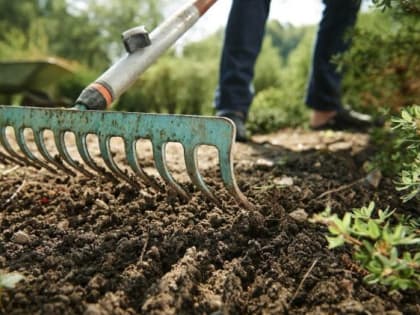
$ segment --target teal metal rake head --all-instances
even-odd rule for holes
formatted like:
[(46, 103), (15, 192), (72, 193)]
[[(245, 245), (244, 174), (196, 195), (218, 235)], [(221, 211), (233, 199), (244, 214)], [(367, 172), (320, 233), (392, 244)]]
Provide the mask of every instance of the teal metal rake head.
[[(122, 170), (112, 158), (110, 150), (111, 137), (119, 137), (123, 139), (128, 164), (137, 177), (155, 187), (159, 187), (140, 167), (137, 156), (136, 143), (139, 139), (151, 139), (156, 168), (163, 179), (173, 191), (185, 199), (191, 198), (173, 178), (168, 170), (165, 160), (165, 145), (169, 142), (180, 142), (184, 149), (185, 162), (188, 174), (194, 184), (210, 199), (216, 203), (220, 203), (205, 183), (198, 170), (196, 153), (199, 145), (209, 145), (218, 148), (221, 177), (227, 189), (241, 205), (247, 208), (254, 207), (239, 190), (233, 174), (232, 149), (235, 133), (235, 126), (229, 119), (212, 117), (95, 111), (105, 109), (131, 86), (145, 70), (203, 15), (217, 0), (196, 0), (187, 4), (153, 31), (149, 36), (141, 27), (125, 32), (125, 46), (129, 47), (128, 54), (124, 56), (104, 73), (94, 82), (84, 89), (75, 104), (75, 109), (54, 109), (0, 106), (0, 143), (6, 151), (0, 155), (4, 159), (20, 164), (26, 164), (36, 167), (43, 167), (53, 172), (60, 169), (74, 176), (76, 170), (88, 176), (99, 173), (113, 180), (122, 179), (136, 186), (139, 182)], [(91, 156), (87, 147), (87, 137), (90, 133), (98, 136), (100, 152), (108, 171), (98, 165)], [(75, 134), (76, 146), (84, 165), (73, 159), (66, 147), (65, 138), (66, 131)], [(59, 157), (53, 157), (47, 149), (43, 136), (45, 130), (52, 130)], [(25, 140), (24, 131), (27, 127), (33, 131), (34, 141), (42, 158), (38, 158), (29, 148)], [(8, 140), (6, 133), (7, 126), (14, 129), (20, 153), (16, 152)], [(88, 111), (78, 109), (89, 109)]]
[[(123, 138), (127, 163), (133, 172), (139, 179), (147, 184), (158, 187), (154, 180), (145, 173), (139, 165), (136, 144), (139, 139), (149, 139), (152, 144), (155, 165), (160, 175), (173, 191), (186, 200), (190, 199), (189, 195), (172, 177), (166, 164), (165, 151), (165, 145), (169, 142), (177, 142), (183, 146), (185, 162), (188, 174), (192, 181), (209, 199), (218, 204), (220, 203), (204, 181), (198, 170), (197, 150), (200, 145), (209, 145), (218, 148), (221, 176), (226, 188), (243, 207), (252, 208), (251, 204), (238, 188), (233, 172), (232, 145), (234, 141), (235, 127), (231, 121), (224, 118), (181, 115), (175, 115), (75, 110), (63, 109), (28, 108), (22, 107), (0, 106), (0, 142), (4, 149), (4, 153), (0, 153), (3, 158), (18, 164), (22, 163), (36, 167), (43, 167), (53, 172), (59, 169), (71, 175), (78, 171), (87, 176), (94, 176), (99, 173), (115, 180), (120, 179), (134, 185), (139, 182), (121, 169), (114, 160), (111, 154), (110, 147), (111, 138), (118, 137)], [(91, 133), (98, 137), (100, 153), (103, 160), (109, 171), (105, 171), (90, 155), (87, 145), (87, 138)], [(64, 139), (66, 132), (72, 132), (75, 136), (75, 140), (78, 152), (86, 165), (83, 165), (73, 158), (69, 152)], [(45, 143), (44, 134), (46, 130), (52, 131), (60, 160), (52, 156)], [(25, 139), (24, 130), (28, 128), (32, 130), (35, 143), (40, 154), (36, 155), (30, 149)], [(19, 147), (19, 152), (13, 148), (6, 134), (8, 126), (14, 129), (16, 141)]]

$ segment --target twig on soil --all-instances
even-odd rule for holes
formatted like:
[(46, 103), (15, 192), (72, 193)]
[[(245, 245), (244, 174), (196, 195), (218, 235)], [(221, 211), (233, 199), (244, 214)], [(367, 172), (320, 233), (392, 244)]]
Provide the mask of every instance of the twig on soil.
[(339, 192), (347, 189), (352, 187), (352, 186), (356, 185), (365, 181), (366, 179), (367, 178), (363, 177), (351, 183), (337, 187), (337, 188), (326, 191), (316, 198), (317, 199), (321, 199), (324, 197), (333, 193)]
[(147, 245), (148, 245), (149, 235), (147, 235), (147, 237), (143, 246), (142, 251), (140, 257), (140, 263), (144, 262), (143, 261), (144, 255), (146, 251)]
[(318, 261), (318, 258), (314, 260), (312, 264), (308, 270), (305, 274), (298, 286), (294, 294), (288, 304), (289, 307), (291, 305), (302, 288), (304, 283), (314, 268)]
[(11, 202), (12, 200), (16, 198), (16, 197), (23, 188), (24, 187), (26, 183), (26, 179), (24, 179), (21, 184), (12, 196), (5, 201), (5, 204), (7, 204)]
[(0, 176), (4, 176), (15, 171), (16, 170), (20, 168), (20, 166), (16, 166), (11, 168), (7, 170), (6, 170), (1, 173), (0, 172)]

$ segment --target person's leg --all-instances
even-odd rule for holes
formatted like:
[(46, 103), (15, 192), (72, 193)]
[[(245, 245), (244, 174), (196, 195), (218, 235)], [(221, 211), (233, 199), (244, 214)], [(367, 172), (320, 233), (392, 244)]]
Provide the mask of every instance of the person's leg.
[(219, 83), (215, 98), (215, 107), (222, 117), (224, 112), (237, 112), (242, 113), (244, 119), (246, 118), (253, 96), (251, 87), (254, 74), (254, 68), (257, 57), (260, 52), (265, 31), (265, 26), (269, 12), (270, 0), (233, 0), (228, 22), (226, 29), (220, 66)]
[(323, 124), (336, 115), (337, 111), (342, 110), (341, 97), (341, 86), (342, 74), (336, 71), (336, 66), (330, 61), (334, 55), (345, 52), (350, 47), (350, 40), (346, 34), (355, 24), (360, 6), (360, 0), (324, 0), (325, 8), (319, 27), (313, 55), (312, 69), (307, 92), (306, 103), (312, 110), (311, 121), (311, 125), (315, 127)]

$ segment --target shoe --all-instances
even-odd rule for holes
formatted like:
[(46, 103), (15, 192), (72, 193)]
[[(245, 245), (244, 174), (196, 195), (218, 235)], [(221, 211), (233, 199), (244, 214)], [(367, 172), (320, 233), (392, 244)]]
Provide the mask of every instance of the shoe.
[(218, 111), (217, 113), (216, 111), (216, 116), (220, 117), (224, 117), (228, 118), (232, 120), (236, 127), (236, 138), (235, 136), (236, 141), (241, 142), (246, 142), (248, 141), (247, 132), (245, 125), (245, 119), (246, 115), (245, 114), (241, 112), (229, 111)]
[(325, 123), (319, 126), (311, 127), (311, 129), (316, 131), (325, 130), (329, 130), (340, 131), (347, 130), (364, 132), (371, 128), (375, 127), (379, 127), (383, 126), (384, 122), (382, 119), (374, 119), (372, 116), (365, 114), (352, 110), (343, 108), (338, 111), (335, 116), (331, 118)]

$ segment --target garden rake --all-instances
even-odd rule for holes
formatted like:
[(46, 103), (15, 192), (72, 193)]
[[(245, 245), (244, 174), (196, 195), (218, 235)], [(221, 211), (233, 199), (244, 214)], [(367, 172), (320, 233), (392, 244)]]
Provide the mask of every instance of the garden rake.
[[(217, 0), (196, 0), (189, 3), (159, 26), (149, 35), (144, 27), (136, 27), (123, 33), (123, 38), (127, 53), (96, 80), (83, 90), (72, 109), (0, 106), (0, 143), (4, 149), (0, 153), (0, 158), (10, 162), (46, 169), (54, 173), (59, 169), (71, 175), (76, 175), (75, 170), (87, 176), (105, 175), (115, 180), (123, 180), (135, 185), (138, 179), (154, 187), (159, 187), (152, 177), (148, 176), (139, 164), (136, 146), (136, 142), (141, 139), (151, 140), (156, 169), (169, 188), (182, 198), (189, 201), (190, 196), (172, 177), (166, 164), (165, 147), (168, 142), (182, 143), (187, 172), (193, 183), (213, 202), (220, 204), (219, 200), (205, 183), (198, 169), (197, 150), (200, 145), (208, 145), (217, 147), (221, 176), (227, 190), (231, 193), (238, 203), (247, 208), (253, 207), (238, 187), (233, 172), (232, 148), (236, 131), (233, 122), (227, 118), (198, 116), (118, 112), (106, 111), (114, 100), (126, 91), (146, 69), (201, 17)], [(111, 155), (111, 141), (112, 137), (120, 137), (124, 143), (126, 160), (133, 174), (121, 169)], [(86, 138), (92, 134), (97, 136), (100, 155), (108, 170), (98, 165), (89, 152)], [(66, 147), (65, 135), (68, 131), (74, 134), (76, 147), (84, 164), (74, 159)], [(52, 156), (45, 143), (44, 134), (47, 130), (52, 131), (58, 156)], [(29, 147), (24, 134), (25, 129), (31, 129), (39, 155), (35, 155)], [(7, 128), (13, 128), (15, 135), (15, 140), (19, 149), (15, 149), (7, 138)]]

